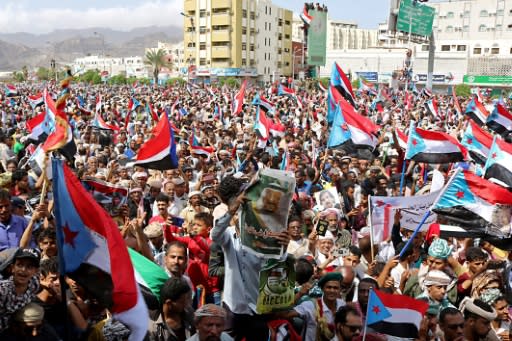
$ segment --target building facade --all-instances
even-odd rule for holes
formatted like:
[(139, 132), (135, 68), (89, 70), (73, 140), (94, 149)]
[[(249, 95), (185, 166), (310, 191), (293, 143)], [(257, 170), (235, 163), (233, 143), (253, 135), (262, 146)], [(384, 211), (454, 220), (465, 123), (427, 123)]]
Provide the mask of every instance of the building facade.
[(185, 64), (196, 68), (197, 77), (222, 76), (244, 76), (255, 77), (260, 76), (265, 80), (269, 80), (275, 75), (289, 75), (291, 71), (291, 30), (292, 12), (275, 6), (268, 0), (184, 0), (184, 56)]
[[(508, 87), (512, 86), (512, 0), (447, 0), (436, 2), (428, 2), (427, 5), (435, 8), (436, 12), (433, 25), (435, 53), (433, 83), (434, 87), (439, 87), (463, 83), (476, 86), (497, 86)], [(379, 81), (387, 82), (390, 78), (390, 71), (403, 69), (406, 49), (411, 48), (413, 52), (413, 68), (415, 80), (420, 84), (424, 84), (427, 78), (429, 45), (427, 41), (420, 43), (410, 43), (388, 33), (388, 23), (383, 23), (378, 26), (376, 48), (351, 50), (328, 49), (328, 61), (326, 67), (321, 69), (321, 76), (328, 76), (333, 62), (338, 61), (343, 68), (351, 71), (354, 77), (356, 73), (377, 74)]]
[(145, 78), (149, 76), (146, 66), (143, 61), (143, 57), (139, 56), (118, 58), (97, 56), (98, 55), (89, 56), (75, 59), (72, 65), (73, 74), (82, 74), (90, 70), (96, 70), (100, 72), (107, 71), (109, 76), (124, 75), (127, 77)]

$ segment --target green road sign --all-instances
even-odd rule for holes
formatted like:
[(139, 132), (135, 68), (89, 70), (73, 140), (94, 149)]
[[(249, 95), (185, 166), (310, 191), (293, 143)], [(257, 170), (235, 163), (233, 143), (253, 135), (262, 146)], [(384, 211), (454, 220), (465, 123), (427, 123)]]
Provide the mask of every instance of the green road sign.
[(410, 29), (412, 34), (423, 36), (430, 36), (432, 32), (433, 21), (435, 14), (435, 9), (429, 6), (423, 4), (417, 3), (412, 0), (401, 0), (397, 20), (396, 30), (408, 33)]
[(481, 84), (485, 85), (486, 84), (490, 85), (495, 84), (504, 85), (508, 85), (512, 84), (512, 76), (495, 76), (473, 75), (464, 75), (463, 78), (463, 83), (470, 85), (475, 84)]
[(308, 50), (307, 51), (308, 57), (306, 62), (310, 65), (321, 66), (325, 66), (326, 60), (326, 44), (327, 22), (327, 12), (324, 11), (310, 10), (309, 13), (313, 18), (308, 30), (307, 45)]

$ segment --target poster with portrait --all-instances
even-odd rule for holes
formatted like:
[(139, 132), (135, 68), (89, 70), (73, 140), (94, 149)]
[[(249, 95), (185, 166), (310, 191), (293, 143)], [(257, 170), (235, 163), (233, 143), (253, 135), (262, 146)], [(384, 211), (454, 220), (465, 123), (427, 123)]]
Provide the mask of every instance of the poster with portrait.
[(292, 173), (284, 171), (272, 169), (263, 169), (256, 174), (256, 178), (246, 192), (247, 201), (242, 205), (239, 222), (242, 244), (252, 252), (272, 258), (277, 258), (281, 256), (284, 251), (283, 248), (275, 237), (280, 233), (287, 230), (288, 214), (291, 204), (293, 195), (295, 191), (295, 179)]
[(340, 198), (338, 193), (336, 187), (329, 187), (331, 188), (324, 189), (314, 194), (315, 198), (317, 204), (314, 209), (319, 212), (329, 208), (336, 208), (341, 209)]
[(274, 312), (292, 307), (294, 302), (295, 295), (294, 291), (295, 281), (295, 277), (294, 260), (290, 255), (286, 260), (269, 259), (261, 269), (259, 279), (259, 293), (257, 301), (256, 310), (258, 314), (264, 314)]

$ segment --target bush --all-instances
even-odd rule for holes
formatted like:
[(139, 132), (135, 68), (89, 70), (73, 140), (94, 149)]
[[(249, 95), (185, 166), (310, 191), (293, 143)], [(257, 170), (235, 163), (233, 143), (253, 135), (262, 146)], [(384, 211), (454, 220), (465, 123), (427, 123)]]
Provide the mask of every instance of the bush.
[(463, 84), (459, 84), (455, 86), (455, 92), (457, 96), (466, 97), (470, 97), (471, 95), (471, 89), (469, 85)]
[(180, 77), (176, 78), (171, 78), (166, 81), (166, 85), (169, 86), (181, 86), (185, 84), (186, 82), (183, 78), (179, 78)]

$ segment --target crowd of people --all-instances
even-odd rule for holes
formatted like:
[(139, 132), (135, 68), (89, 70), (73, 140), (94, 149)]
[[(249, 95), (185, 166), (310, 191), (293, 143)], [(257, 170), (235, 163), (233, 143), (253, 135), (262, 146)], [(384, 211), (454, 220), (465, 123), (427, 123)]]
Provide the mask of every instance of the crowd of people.
[[(401, 226), (400, 211), (396, 212), (390, 239), (372, 245), (368, 196), (411, 196), (429, 191), (434, 169), (448, 178), (450, 166), (408, 163), (402, 193), (400, 183), (404, 153), (395, 134), (396, 128), (406, 130), (411, 119), (426, 129), (444, 131), (460, 139), (468, 120), (455, 109), (451, 95), (416, 94), (413, 101), (400, 91), (389, 91), (379, 107), (375, 105), (375, 96), (366, 90), (357, 95), (357, 111), (380, 126), (379, 142), (371, 157), (326, 148), (328, 136), (326, 94), (321, 87), (292, 84), (301, 103), (291, 96), (279, 96), (276, 84), (248, 86), (242, 113), (231, 115), (232, 95), (239, 90), (218, 86), (96, 86), (72, 83), (65, 110), (73, 130), (76, 152), (66, 160), (81, 181), (99, 181), (128, 190), (126, 199), (94, 196), (116, 221), (127, 246), (161, 267), (169, 278), (159, 289), (158, 303), (148, 305), (148, 340), (251, 341), (282, 340), (362, 340), (390, 340), (398, 338), (380, 334), (365, 325), (370, 292), (374, 290), (426, 300), (429, 306), (420, 326), (417, 340), (510, 340), (510, 306), (512, 295), (510, 280), (511, 253), (480, 239), (447, 237), (420, 231), (408, 249), (401, 253), (416, 226)], [(55, 84), (16, 84), (18, 95), (10, 97), (2, 96), (0, 147), (0, 273), (0, 340), (128, 340), (130, 332), (77, 281), (60, 273), (52, 188), (42, 197), (45, 172), (30, 161), (37, 143), (30, 139), (26, 121), (45, 110), (44, 105), (31, 107), (26, 97), (43, 91), (46, 86), (51, 94), (59, 92)], [(275, 237), (286, 251), (281, 257), (293, 257), (296, 283), (294, 302), (289, 308), (265, 314), (255, 312), (260, 286), (259, 275), (266, 258), (249, 251), (240, 241), (239, 208), (246, 200), (245, 189), (259, 169), (281, 169), (295, 178), (296, 184), (286, 231)], [(159, 115), (168, 115), (173, 127), (179, 161), (176, 169), (158, 171), (134, 165), (139, 148), (151, 137), (155, 122), (146, 108), (150, 106)], [(254, 130), (256, 107), (250, 103), (258, 92), (276, 107), (266, 115), (283, 129), (263, 143)], [(431, 96), (437, 99), (439, 115), (435, 116), (424, 107)], [(116, 130), (100, 130), (93, 123), (96, 114)], [(209, 154), (191, 148), (191, 143), (214, 148)], [(142, 105), (128, 113), (127, 109), (134, 97)], [(319, 220), (327, 222), (325, 231), (318, 230)], [(459, 98), (463, 108), (470, 98)], [(102, 107), (96, 108), (96, 100), (101, 96)]]

